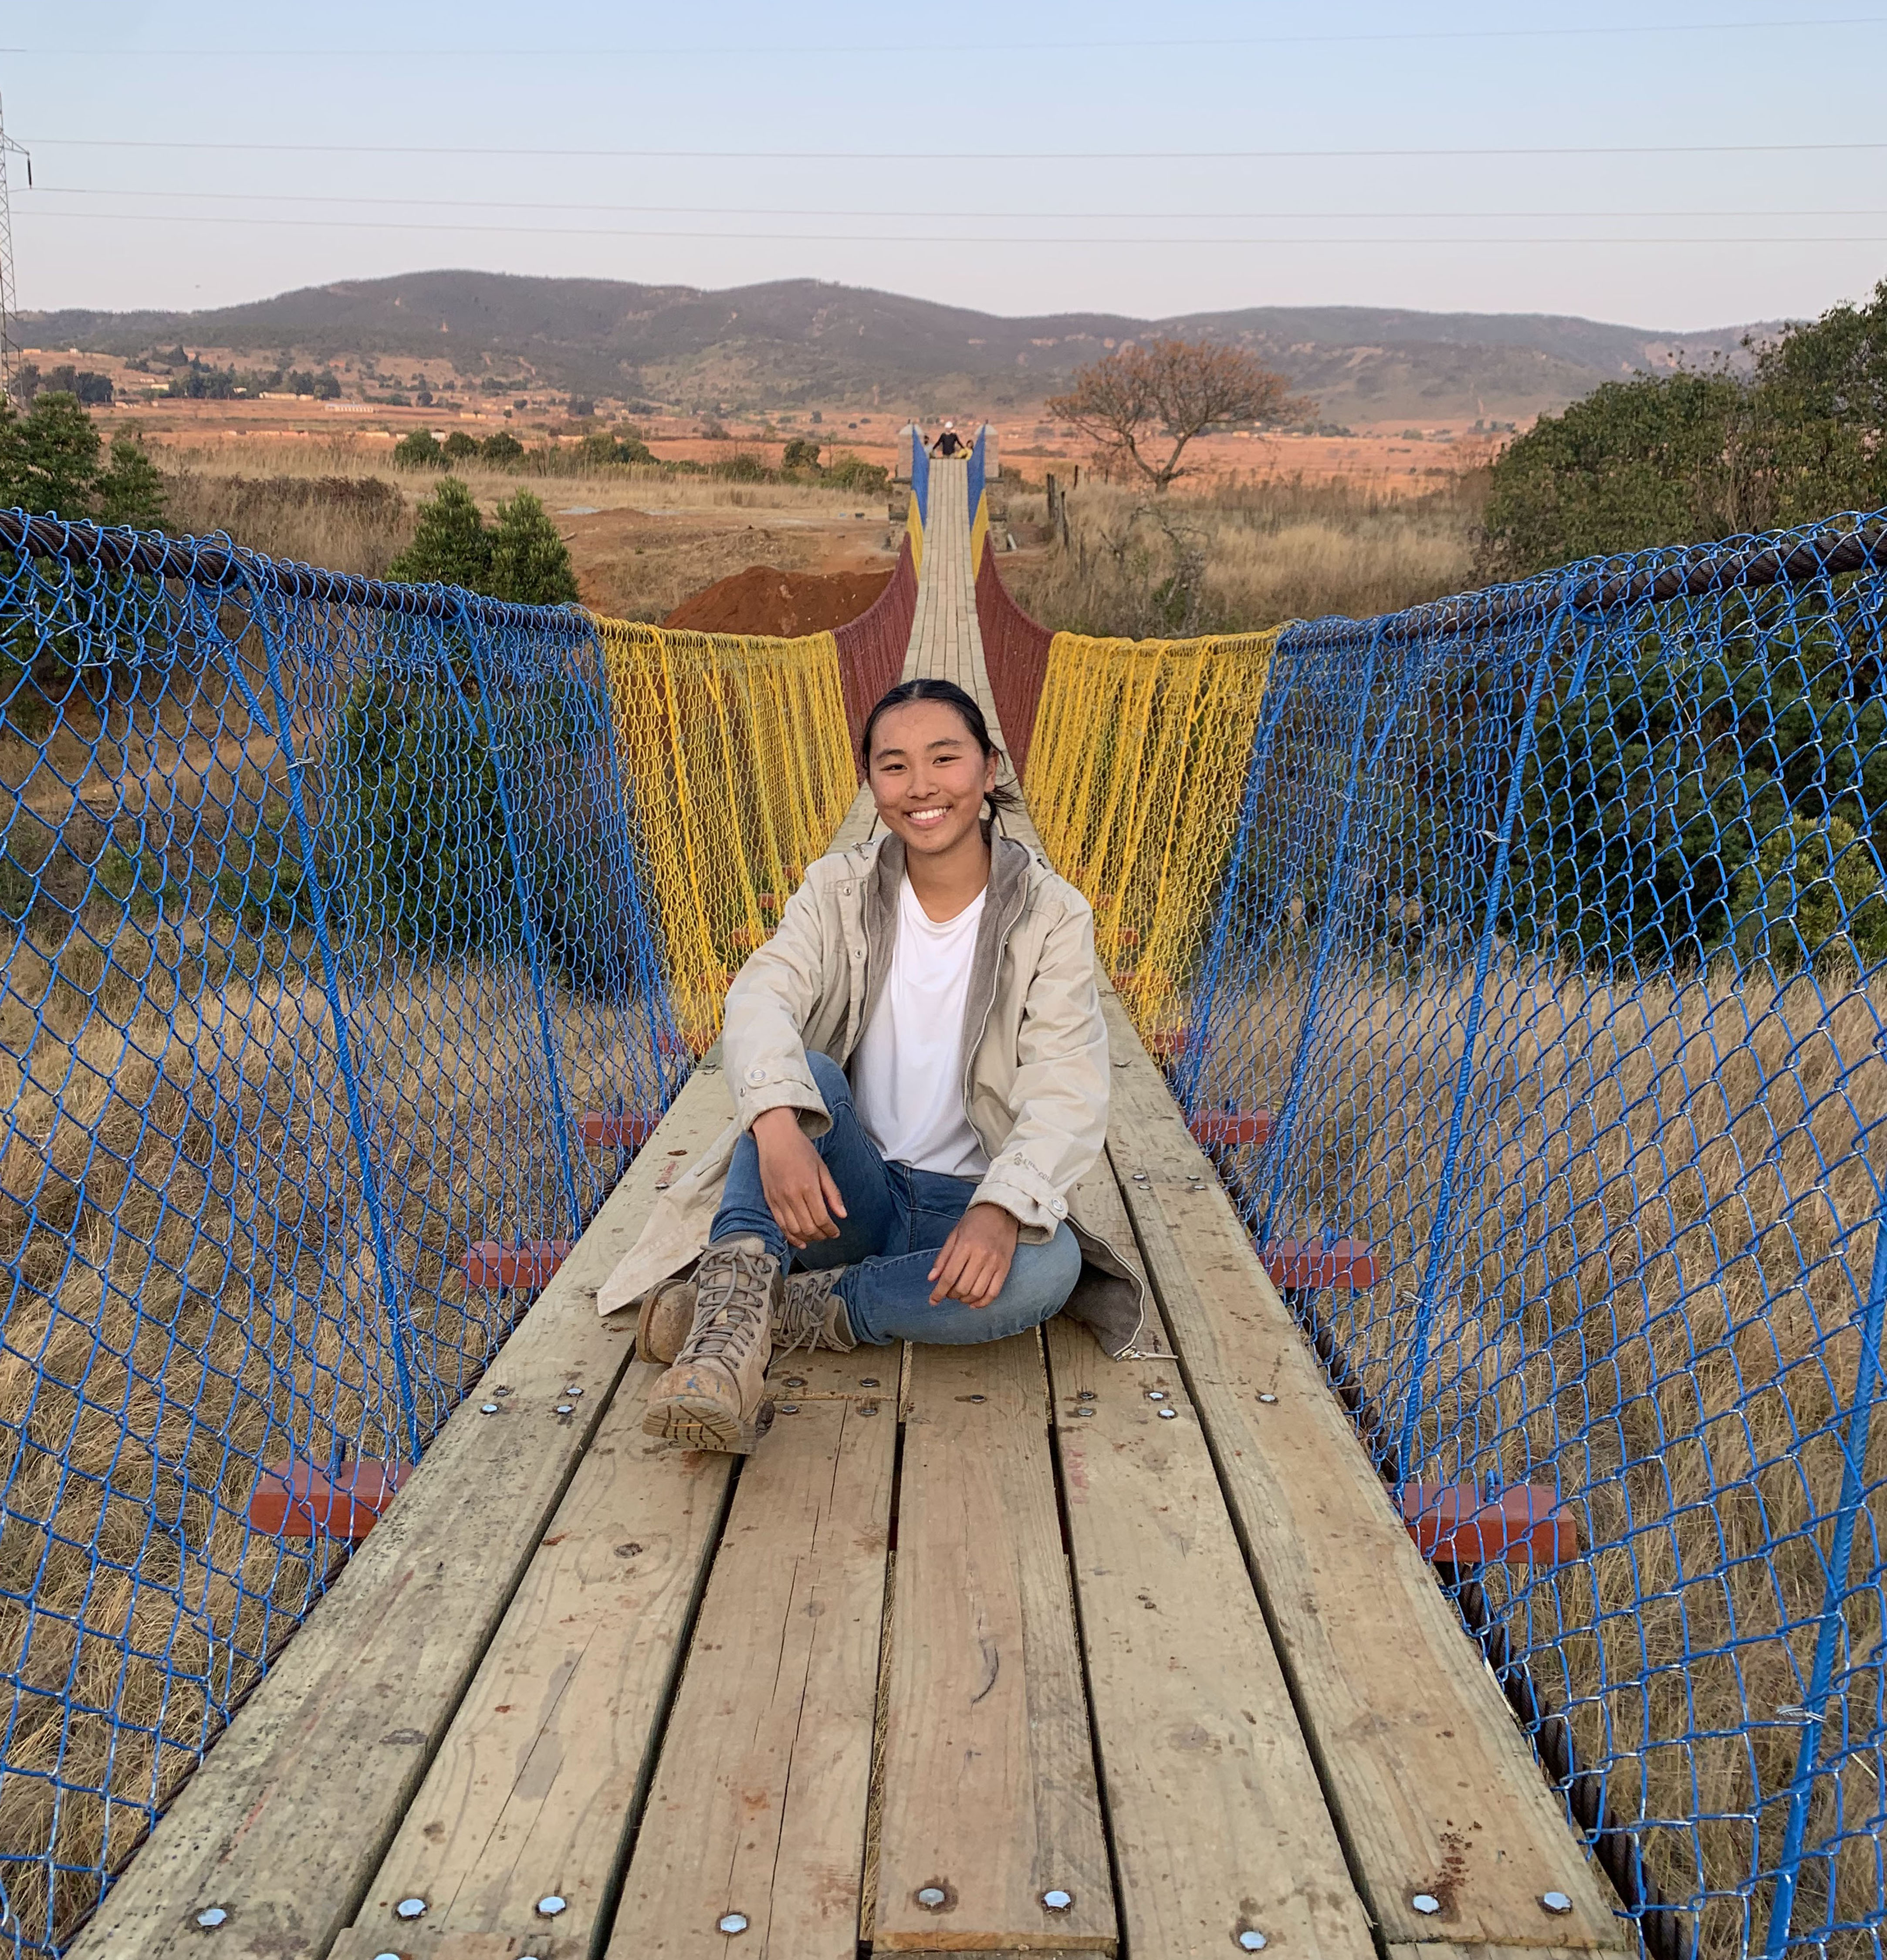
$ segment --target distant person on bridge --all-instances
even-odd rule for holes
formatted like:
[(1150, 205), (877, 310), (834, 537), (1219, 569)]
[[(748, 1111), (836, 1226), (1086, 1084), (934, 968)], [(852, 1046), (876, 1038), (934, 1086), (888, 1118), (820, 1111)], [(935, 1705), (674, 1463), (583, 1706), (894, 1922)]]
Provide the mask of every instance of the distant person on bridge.
[(960, 453), (965, 447), (963, 439), (955, 432), (953, 422), (947, 419), (943, 424), (941, 431), (931, 447), (931, 453), (935, 456), (953, 457)]
[(642, 1237), (598, 1296), (603, 1312), (639, 1303), (638, 1352), (670, 1365), (650, 1391), (644, 1429), (687, 1448), (750, 1451), (772, 1418), (764, 1379), (775, 1346), (851, 1349), (903, 1340), (961, 1344), (1002, 1338), (1039, 1325), (1067, 1306), (1117, 1358), (1137, 1351), (1145, 1316), (1141, 1282), (1109, 1246), (1071, 1224), (1068, 1194), (1099, 1159), (1105, 1140), (1110, 1078), (1106, 1034), (1095, 981), (1092, 912), (1082, 896), (1000, 826), (1016, 791), (998, 781), (999, 756), (976, 702), (952, 682), (921, 678), (892, 689), (867, 718), (861, 746), (883, 834), (815, 862), (770, 939), (744, 965), (727, 994), (722, 1050), (737, 1121), (657, 1201)]

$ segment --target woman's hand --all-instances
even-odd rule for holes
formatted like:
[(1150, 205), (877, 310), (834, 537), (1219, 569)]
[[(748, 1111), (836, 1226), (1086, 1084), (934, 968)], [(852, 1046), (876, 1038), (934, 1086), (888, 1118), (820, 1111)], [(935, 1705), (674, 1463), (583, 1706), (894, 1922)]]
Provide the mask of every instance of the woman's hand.
[(800, 1125), (796, 1109), (778, 1106), (755, 1118), (750, 1128), (756, 1147), (763, 1192), (769, 1208), (792, 1249), (802, 1249), (812, 1240), (833, 1239), (839, 1235), (835, 1220), (847, 1215), (838, 1188), (815, 1147)]
[(981, 1204), (971, 1206), (950, 1233), (928, 1277), (935, 1284), (929, 1302), (934, 1306), (950, 1298), (973, 1309), (987, 1308), (998, 1295), (1009, 1274), (1017, 1242), (1019, 1223), (1014, 1215), (998, 1205)]

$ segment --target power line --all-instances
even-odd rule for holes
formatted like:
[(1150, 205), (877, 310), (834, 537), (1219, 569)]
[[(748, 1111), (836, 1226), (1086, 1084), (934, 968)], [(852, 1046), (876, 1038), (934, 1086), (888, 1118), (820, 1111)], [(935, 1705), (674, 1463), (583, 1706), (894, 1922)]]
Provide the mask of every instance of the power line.
[(227, 215), (207, 214), (35, 211), (21, 213), (22, 218), (56, 223), (93, 221), (331, 229), (355, 232), (368, 230), (464, 234), (732, 242), (918, 243), (925, 245), (1131, 246), (1170, 247), (1404, 245), (1443, 246), (1812, 245), (1887, 244), (1887, 235), (1754, 234), (1590, 236), (1573, 235), (1456, 237), (1402, 234), (1316, 237), (1277, 235), (966, 234), (963, 234), (708, 231), (662, 228), (457, 224), (392, 220)]
[(1379, 160), (1878, 152), (1887, 149), (1887, 140), (1695, 144), (1216, 150), (999, 151), (979, 148), (940, 152), (582, 148), (272, 142), (77, 137), (34, 138), (35, 148), (181, 151), (222, 153), (398, 155), (591, 160), (873, 162), (1098, 162)]
[[(91, 59), (115, 56), (142, 61), (153, 58), (305, 59), (326, 56), (344, 59), (543, 58), (549, 59), (872, 56), (915, 56), (988, 52), (984, 42), (753, 44), (700, 43), (582, 47), (361, 48), (253, 48), (76, 45), (0, 49), (12, 56)], [(1887, 15), (1478, 29), (1407, 30), (1360, 33), (1002, 41), (1002, 52), (1069, 52), (1423, 43), (1707, 34), (1750, 31), (1800, 30), (1887, 25)]]
[(1867, 218), (1887, 217), (1887, 208), (1598, 210), (1341, 210), (1239, 212), (1081, 211), (896, 210), (883, 208), (619, 204), (568, 199), (535, 200), (451, 199), (417, 195), (392, 196), (339, 192), (317, 193), (240, 192), (40, 185), (37, 194), (77, 197), (113, 197), (148, 202), (174, 198), (199, 202), (353, 205), (506, 211), (601, 212), (619, 215), (854, 218), (912, 221), (1115, 221), (1239, 222), (1287, 220), (1395, 219), (1480, 221), (1644, 219), (1659, 220)]

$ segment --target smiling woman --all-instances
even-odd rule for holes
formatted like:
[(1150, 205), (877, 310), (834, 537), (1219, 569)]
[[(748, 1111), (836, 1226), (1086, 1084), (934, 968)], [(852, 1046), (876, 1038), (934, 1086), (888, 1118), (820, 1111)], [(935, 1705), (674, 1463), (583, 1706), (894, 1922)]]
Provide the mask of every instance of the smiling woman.
[(1116, 1357), (1135, 1349), (1143, 1312), (1138, 1282), (1112, 1252), (1068, 1219), (1068, 1193), (1100, 1155), (1108, 1108), (1107, 1041), (1093, 975), (1092, 915), (1084, 899), (1001, 826), (1015, 795), (977, 702), (950, 682), (920, 678), (892, 689), (866, 720), (861, 748), (882, 835), (819, 860), (728, 992), (723, 1049), (737, 1119), (658, 1204), (641, 1240), (599, 1295), (603, 1312), (638, 1303), (641, 1352), (671, 1365), (650, 1395), (646, 1428), (692, 1448), (751, 1451), (768, 1424), (763, 1377), (775, 1344), (850, 1349), (900, 1340), (960, 1344), (998, 1339), (1040, 1324), (1066, 1307)]

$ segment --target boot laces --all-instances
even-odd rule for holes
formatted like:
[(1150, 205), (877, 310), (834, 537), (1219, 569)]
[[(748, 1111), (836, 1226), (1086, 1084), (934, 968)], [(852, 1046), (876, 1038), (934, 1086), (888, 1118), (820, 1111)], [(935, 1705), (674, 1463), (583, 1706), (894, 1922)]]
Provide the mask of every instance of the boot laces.
[(696, 1321), (679, 1360), (721, 1357), (749, 1345), (759, 1338), (765, 1324), (768, 1287), (758, 1258), (752, 1255), (737, 1254), (715, 1262), (699, 1276)]
[(826, 1271), (794, 1274), (786, 1284), (777, 1323), (777, 1334), (786, 1338), (775, 1358), (791, 1355), (803, 1345), (809, 1353), (816, 1350), (826, 1322), (828, 1303), (840, 1275), (838, 1268)]

